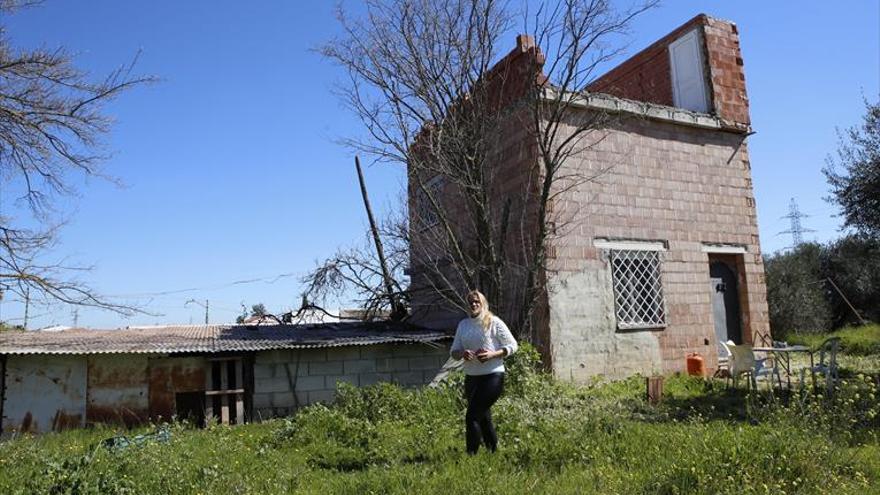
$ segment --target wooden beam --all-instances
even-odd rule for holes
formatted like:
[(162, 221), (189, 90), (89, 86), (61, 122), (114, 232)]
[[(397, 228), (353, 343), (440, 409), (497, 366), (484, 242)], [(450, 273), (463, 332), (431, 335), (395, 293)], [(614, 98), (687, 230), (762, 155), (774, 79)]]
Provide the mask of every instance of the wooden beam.
[(220, 395), (221, 405), (221, 423), (228, 425), (229, 423), (229, 398), (227, 393), (228, 387), (228, 373), (227, 362), (220, 362), (220, 376), (221, 380), (220, 389), (224, 393)]

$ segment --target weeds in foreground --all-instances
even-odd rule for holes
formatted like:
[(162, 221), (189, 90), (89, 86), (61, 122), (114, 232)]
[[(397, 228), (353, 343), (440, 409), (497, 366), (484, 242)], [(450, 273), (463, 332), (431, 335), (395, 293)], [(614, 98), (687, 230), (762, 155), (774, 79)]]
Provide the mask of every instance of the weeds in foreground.
[(665, 402), (655, 407), (643, 401), (643, 378), (583, 387), (561, 382), (533, 370), (534, 358), (526, 351), (511, 366), (508, 391), (493, 410), (501, 441), (498, 454), (469, 457), (463, 453), (463, 408), (459, 377), (436, 389), (406, 390), (386, 383), (365, 388), (341, 387), (335, 404), (310, 406), (291, 418), (237, 427), (214, 426), (201, 431), (174, 424), (168, 442), (148, 442), (117, 451), (100, 446), (100, 440), (113, 434), (111, 430), (79, 431), (0, 443), (0, 493), (440, 493), (449, 494), (500, 493), (868, 493), (880, 486), (880, 452), (876, 377), (865, 374), (848, 377), (834, 396), (752, 394), (726, 388), (719, 382), (676, 376), (667, 378)]

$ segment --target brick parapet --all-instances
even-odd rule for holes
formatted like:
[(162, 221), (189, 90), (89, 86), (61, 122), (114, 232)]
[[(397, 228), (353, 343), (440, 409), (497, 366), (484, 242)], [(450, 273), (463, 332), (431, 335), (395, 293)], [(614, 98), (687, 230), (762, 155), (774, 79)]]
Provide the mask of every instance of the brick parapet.
[(749, 108), (737, 26), (730, 22), (699, 14), (588, 85), (588, 91), (608, 94), (619, 97), (674, 107), (673, 86), (668, 46), (692, 29), (697, 29), (701, 32), (706, 75), (713, 113), (730, 127), (743, 129), (750, 126)]

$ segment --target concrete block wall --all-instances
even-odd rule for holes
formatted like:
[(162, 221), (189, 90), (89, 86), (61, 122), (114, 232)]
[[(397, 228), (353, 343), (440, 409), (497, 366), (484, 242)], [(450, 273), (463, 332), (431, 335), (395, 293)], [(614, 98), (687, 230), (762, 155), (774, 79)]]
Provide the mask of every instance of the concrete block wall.
[(254, 368), (253, 412), (255, 420), (291, 414), (299, 407), (318, 402), (328, 402), (334, 399), (338, 382), (344, 382), (359, 386), (366, 386), (381, 382), (391, 382), (406, 386), (419, 386), (429, 383), (449, 357), (449, 342), (432, 346), (421, 344), (390, 344), (294, 350), (281, 350), (258, 352), (255, 357)]
[[(629, 374), (680, 371), (684, 369), (686, 353), (696, 351), (704, 356), (710, 369), (717, 365), (714, 324), (709, 286), (709, 254), (702, 251), (706, 244), (730, 244), (744, 247), (745, 254), (738, 255), (745, 342), (758, 341), (758, 335), (769, 335), (765, 288), (748, 154), (744, 134), (693, 128), (666, 122), (628, 119), (608, 129), (606, 138), (565, 165), (585, 174), (612, 165), (610, 173), (565, 195), (561, 203), (569, 202), (568, 210), (576, 211), (569, 234), (553, 242), (548, 270), (551, 354), (554, 371), (559, 377), (579, 379), (598, 374), (615, 377)], [(609, 264), (603, 251), (594, 247), (595, 238), (662, 241), (669, 247), (662, 255), (661, 274), (667, 313), (667, 326), (659, 330), (625, 331), (617, 330)]]

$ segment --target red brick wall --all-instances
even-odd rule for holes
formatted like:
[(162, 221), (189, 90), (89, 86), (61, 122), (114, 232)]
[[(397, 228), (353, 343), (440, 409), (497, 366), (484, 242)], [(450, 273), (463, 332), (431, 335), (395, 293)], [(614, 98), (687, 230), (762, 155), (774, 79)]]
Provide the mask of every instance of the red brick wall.
[[(534, 87), (545, 83), (547, 78), (542, 74), (544, 58), (531, 36), (521, 35), (516, 38), (516, 47), (497, 63), (487, 74), (474, 92), (475, 98), (486, 97), (487, 107), (498, 111), (501, 116), (494, 133), (487, 169), (490, 174), (491, 194), (497, 201), (492, 206), (494, 220), (499, 224), (506, 199), (511, 199), (511, 214), (505, 242), (505, 254), (511, 266), (523, 266), (528, 253), (522, 249), (529, 243), (524, 238), (534, 224), (533, 198), (536, 191), (537, 156), (534, 137), (531, 131), (531, 114), (528, 107), (516, 106), (516, 102), (527, 96)], [(414, 208), (418, 186), (414, 176), (410, 174), (408, 188), (412, 248), (410, 261), (412, 298), (415, 322), (434, 328), (452, 328), (464, 314), (437, 296), (425, 277), (425, 263), (449, 253), (442, 227), (438, 225), (426, 230), (418, 229)], [(440, 203), (453, 221), (451, 227), (459, 238), (466, 242), (474, 239), (468, 230), (475, 228), (467, 208), (467, 201), (455, 185), (448, 181), (441, 194)], [(503, 286), (506, 301), (516, 300), (523, 290), (525, 274), (511, 271)], [(509, 321), (514, 320), (516, 309), (512, 307), (498, 315)], [(461, 282), (450, 266), (445, 272), (449, 281)], [(457, 290), (463, 296), (465, 290), (471, 288), (460, 284)], [(426, 132), (419, 139), (431, 139)], [(421, 180), (431, 180), (428, 172)]]
[[(621, 117), (620, 124), (608, 126), (607, 138), (567, 162), (571, 173), (588, 175), (611, 166), (611, 171), (593, 182), (565, 194), (553, 205), (555, 211), (574, 215), (566, 231), (549, 247), (548, 290), (537, 314), (537, 339), (557, 375), (578, 380), (599, 373), (622, 375), (637, 372), (665, 372), (682, 370), (686, 352), (697, 351), (706, 356), (709, 369), (716, 365), (707, 253), (700, 251), (703, 243), (737, 244), (748, 249), (739, 262), (746, 341), (769, 332), (764, 281), (745, 134), (741, 132), (748, 124), (748, 108), (735, 25), (700, 15), (617, 68), (591, 86), (619, 96), (668, 105), (672, 100), (667, 45), (693, 26), (703, 28), (714, 106), (728, 131), (701, 129), (653, 120)], [(662, 266), (669, 324), (663, 331), (617, 332), (612, 303), (608, 306), (607, 264), (592, 243), (596, 237), (663, 240), (669, 245)], [(511, 246), (523, 246), (521, 240), (534, 220), (533, 201), (538, 176), (536, 150), (523, 109), (511, 111), (499, 126), (493, 161), (496, 165), (494, 184), (497, 211), (506, 198), (515, 198), (514, 210), (524, 228), (511, 230), (508, 240)], [(539, 68), (544, 59), (528, 37), (519, 37), (517, 46), (487, 77), (487, 87), (496, 88), (500, 108), (524, 96), (533, 81), (544, 83)], [(432, 309), (419, 322), (433, 326), (451, 326), (462, 314), (435, 306), (426, 296), (414, 296), (414, 305)], [(455, 189), (444, 190), (444, 200), (464, 212)], [(412, 259), (413, 287), (423, 286), (418, 260)], [(430, 233), (413, 231), (413, 243), (431, 243)], [(522, 281), (513, 276), (506, 287), (514, 292)], [(520, 250), (507, 253), (517, 262), (528, 254)], [(461, 227), (469, 221), (462, 216)]]
[(746, 93), (744, 72), (737, 27), (732, 23), (712, 18), (707, 18), (703, 31), (708, 55), (710, 76), (714, 103), (716, 113), (721, 119), (733, 124), (750, 125), (748, 98)]
[[(529, 241), (527, 237), (535, 225), (534, 197), (537, 193), (537, 159), (535, 142), (529, 127), (530, 117), (529, 108), (520, 108), (515, 111), (508, 111), (499, 123), (492, 153), (489, 158), (490, 194), (494, 201), (491, 207), (496, 229), (500, 229), (500, 222), (506, 201), (510, 200), (510, 214), (506, 238), (500, 241), (505, 242), (505, 255), (510, 267), (521, 267), (527, 263)], [(414, 208), (417, 185), (413, 176), (409, 178), (409, 194), (411, 237), (411, 285), (416, 322), (434, 328), (452, 328), (464, 314), (438, 297), (425, 278), (425, 264), (440, 256), (449, 256), (449, 249), (441, 224), (425, 230), (418, 228)], [(467, 199), (453, 183), (446, 181), (439, 200), (451, 220), (450, 226), (470, 250), (469, 255), (474, 256), (473, 235), (474, 223), (468, 210)], [(507, 301), (517, 300), (523, 290), (525, 273), (510, 269), (502, 287)], [(517, 308), (510, 307), (498, 314), (507, 321), (514, 321)], [(454, 269), (450, 265), (444, 272), (448, 280), (458, 282)], [(462, 285), (456, 289), (462, 297), (469, 287)], [(489, 301), (495, 312), (499, 309), (494, 301)]]
[(673, 106), (673, 94), (668, 46), (694, 27), (700, 29), (705, 43), (704, 52), (707, 62), (709, 91), (715, 114), (731, 127), (747, 127), (750, 123), (742, 59), (739, 47), (738, 31), (735, 24), (700, 14), (613, 69), (588, 86), (589, 91), (611, 94), (618, 97), (664, 105)]

